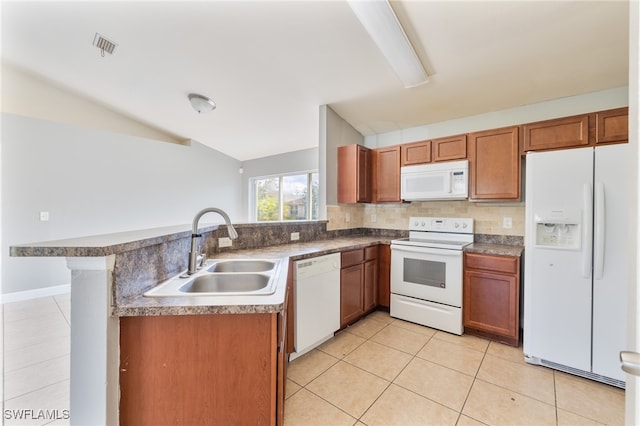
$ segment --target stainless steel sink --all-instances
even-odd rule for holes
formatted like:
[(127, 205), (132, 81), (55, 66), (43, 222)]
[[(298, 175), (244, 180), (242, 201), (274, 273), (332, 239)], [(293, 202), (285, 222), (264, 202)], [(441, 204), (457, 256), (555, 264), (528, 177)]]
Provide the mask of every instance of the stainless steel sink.
[(280, 265), (280, 259), (214, 259), (207, 261), (204, 267), (194, 274), (189, 276), (182, 275), (176, 276), (156, 286), (144, 293), (144, 297), (199, 297), (210, 296), (214, 297), (231, 296), (261, 296), (274, 294), (277, 286), (276, 280)]
[(190, 293), (242, 293), (258, 291), (265, 288), (269, 284), (270, 276), (268, 275), (252, 273), (243, 273), (241, 274), (209, 274), (198, 276), (179, 288), (179, 292)]
[(217, 261), (211, 266), (206, 269), (210, 272), (262, 272), (269, 271), (275, 268), (275, 262), (268, 260), (238, 259), (234, 259), (230, 260), (221, 260)]

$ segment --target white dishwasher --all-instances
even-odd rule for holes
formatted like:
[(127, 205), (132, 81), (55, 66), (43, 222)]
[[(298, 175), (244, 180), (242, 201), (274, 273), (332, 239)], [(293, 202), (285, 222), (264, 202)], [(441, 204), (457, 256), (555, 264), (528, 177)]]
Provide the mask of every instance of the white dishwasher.
[(295, 327), (295, 352), (290, 355), (290, 360), (297, 358), (332, 337), (340, 327), (340, 253), (327, 255), (296, 261), (294, 265), (294, 283), (295, 305), (294, 309)]

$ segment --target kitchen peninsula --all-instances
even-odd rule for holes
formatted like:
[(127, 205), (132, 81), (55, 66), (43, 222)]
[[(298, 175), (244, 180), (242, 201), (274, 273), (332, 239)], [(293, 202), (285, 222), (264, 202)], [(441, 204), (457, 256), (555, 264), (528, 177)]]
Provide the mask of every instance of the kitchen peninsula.
[[(71, 424), (125, 424), (122, 418), (123, 399), (120, 393), (123, 343), (121, 333), (122, 325), (129, 319), (148, 317), (167, 319), (180, 317), (184, 320), (203, 314), (217, 320), (223, 318), (230, 320), (265, 315), (267, 327), (274, 331), (277, 325), (274, 318), (285, 311), (286, 284), (290, 281), (290, 261), (385, 243), (403, 232), (369, 233), (360, 230), (326, 232), (326, 221), (276, 225), (252, 224), (236, 226), (240, 235), (237, 252), (217, 248), (217, 238), (226, 236), (224, 227), (211, 226), (201, 228), (202, 243), (209, 257), (225, 258), (234, 257), (275, 258), (283, 260), (274, 297), (263, 303), (241, 304), (215, 304), (210, 301), (194, 303), (193, 298), (146, 298), (141, 295), (152, 287), (186, 269), (187, 256), (191, 232), (188, 226), (172, 227), (14, 246), (10, 250), (11, 256), (34, 257), (65, 257), (71, 274)], [(268, 422), (276, 423), (275, 387), (272, 394), (265, 403), (271, 411)], [(301, 242), (292, 244), (286, 243), (292, 230), (300, 233)], [(278, 332), (274, 332), (270, 342), (275, 342)], [(270, 383), (275, 384), (275, 369), (271, 368), (274, 374)], [(138, 343), (129, 339), (125, 344)], [(275, 367), (275, 355), (270, 365)]]

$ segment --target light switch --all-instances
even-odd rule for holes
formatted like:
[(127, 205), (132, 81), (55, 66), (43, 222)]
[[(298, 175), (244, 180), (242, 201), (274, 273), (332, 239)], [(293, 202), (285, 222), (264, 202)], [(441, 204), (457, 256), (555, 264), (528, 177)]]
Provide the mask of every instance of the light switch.
[(42, 211), (39, 213), (40, 221), (49, 221), (50, 216), (48, 211)]

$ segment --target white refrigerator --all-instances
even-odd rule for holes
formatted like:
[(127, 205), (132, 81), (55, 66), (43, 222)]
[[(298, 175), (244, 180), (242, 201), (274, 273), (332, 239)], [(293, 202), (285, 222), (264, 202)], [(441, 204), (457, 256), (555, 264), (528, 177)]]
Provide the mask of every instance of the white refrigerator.
[(627, 312), (627, 289), (629, 282), (628, 212), (630, 151), (627, 143), (599, 147), (528, 153), (526, 159), (526, 213), (523, 324), (523, 350), (527, 362), (546, 366), (624, 388), (624, 373), (620, 370), (619, 352), (626, 348)]

